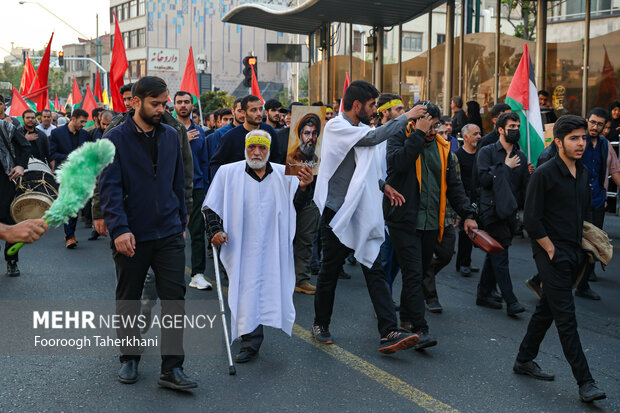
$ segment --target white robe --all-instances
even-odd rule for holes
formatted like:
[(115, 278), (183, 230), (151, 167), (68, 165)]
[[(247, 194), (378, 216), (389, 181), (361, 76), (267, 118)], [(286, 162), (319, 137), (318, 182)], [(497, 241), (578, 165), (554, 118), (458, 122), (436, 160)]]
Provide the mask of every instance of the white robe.
[(341, 114), (328, 122), (325, 126), (321, 148), (321, 158), (315, 191), (314, 200), (322, 215), (327, 198), (329, 181), (350, 150), (354, 148), (356, 166), (343, 203), (329, 224), (342, 244), (354, 250), (354, 256), (363, 265), (371, 267), (379, 255), (380, 247), (384, 240), (384, 222), (382, 206), (383, 193), (379, 189), (379, 180), (382, 176), (381, 169), (381, 157), (378, 153), (377, 146), (359, 147), (354, 147), (370, 129), (367, 125), (353, 126)]
[(211, 184), (203, 205), (208, 207), (222, 218), (224, 231), (229, 235), (229, 242), (221, 246), (220, 257), (229, 277), (228, 302), (231, 313), (231, 341), (242, 335), (250, 333), (260, 324), (281, 329), (291, 336), (295, 316), (293, 301), (295, 278), (293, 251), (293, 240), (296, 228), (296, 215), (292, 202), (299, 183), (298, 177), (284, 175), (284, 165), (271, 164), (274, 171), (259, 183), (245, 172), (246, 160), (221, 166)]

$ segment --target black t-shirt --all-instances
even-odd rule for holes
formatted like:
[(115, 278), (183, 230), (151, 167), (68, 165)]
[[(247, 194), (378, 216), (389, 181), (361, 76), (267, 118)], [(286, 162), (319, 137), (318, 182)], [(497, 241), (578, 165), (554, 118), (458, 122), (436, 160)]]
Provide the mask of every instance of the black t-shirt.
[(471, 154), (466, 151), (461, 146), (455, 153), (459, 161), (461, 172), (461, 178), (465, 191), (469, 197), (471, 193), (472, 182), (473, 168), (476, 154)]

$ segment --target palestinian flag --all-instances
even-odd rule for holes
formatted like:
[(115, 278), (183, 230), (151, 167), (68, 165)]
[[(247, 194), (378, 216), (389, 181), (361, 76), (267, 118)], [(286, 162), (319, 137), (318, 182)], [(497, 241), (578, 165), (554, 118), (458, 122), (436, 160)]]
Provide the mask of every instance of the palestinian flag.
[(192, 96), (192, 100), (195, 107), (198, 107), (199, 89), (196, 71), (195, 69), (193, 51), (192, 47), (190, 46), (188, 58), (185, 68), (184, 73), (181, 84), (179, 90), (187, 92)]
[(87, 86), (86, 91), (84, 98), (81, 102), (81, 109), (85, 110), (88, 114), (88, 119), (86, 123), (85, 127), (89, 127), (94, 126), (95, 123), (92, 117), (92, 111), (99, 106), (98, 105), (92, 92), (89, 86)]
[(524, 42), (524, 51), (508, 90), (505, 103), (509, 105), (514, 113), (518, 114), (520, 118), (520, 137), (519, 144), (522, 151), (526, 154), (529, 161), (536, 167), (537, 161), (545, 146), (540, 108), (535, 84), (534, 71), (531, 62), (527, 45)]
[(57, 94), (55, 94), (55, 100), (53, 104), (54, 110), (54, 111), (58, 111), (62, 109), (61, 108), (58, 98)]
[(99, 103), (103, 102), (103, 95), (102, 91), (100, 74), (99, 69), (97, 71), (95, 83), (94, 88), (94, 94), (95, 100)]
[(82, 98), (80, 90), (75, 78), (74, 76), (73, 78), (73, 82), (71, 96), (72, 96), (72, 100), (73, 108), (80, 108), (82, 103)]
[(11, 105), (9, 111), (9, 116), (13, 117), (18, 119), (23, 126), (23, 112), (29, 109), (36, 111), (36, 103), (31, 100), (24, 99), (19, 92), (14, 86), (12, 90)]

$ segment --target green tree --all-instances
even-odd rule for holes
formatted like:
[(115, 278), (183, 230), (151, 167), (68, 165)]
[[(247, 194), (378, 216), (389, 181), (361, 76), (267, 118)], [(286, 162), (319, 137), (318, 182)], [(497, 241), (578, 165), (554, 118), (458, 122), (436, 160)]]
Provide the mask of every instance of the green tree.
[[(507, 17), (508, 22), (512, 25), (515, 31), (515, 37), (521, 38), (527, 40), (535, 40), (535, 33), (537, 16), (536, 12), (537, 2), (532, 0), (501, 0), (501, 3), (507, 6), (509, 10)], [(512, 20), (511, 15), (512, 11), (518, 9), (520, 12), (520, 19), (516, 21)]]
[(229, 95), (224, 91), (208, 91), (201, 94), (200, 99), (201, 104), (203, 113), (211, 112), (224, 107), (232, 107), (234, 101), (234, 97)]

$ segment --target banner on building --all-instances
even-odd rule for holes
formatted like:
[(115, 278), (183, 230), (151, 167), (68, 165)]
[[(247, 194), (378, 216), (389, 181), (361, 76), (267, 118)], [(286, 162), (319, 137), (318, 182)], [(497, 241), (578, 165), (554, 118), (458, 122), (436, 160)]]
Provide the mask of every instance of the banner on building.
[(177, 72), (180, 70), (179, 65), (179, 49), (156, 48), (148, 47), (147, 71), (168, 71)]

